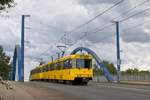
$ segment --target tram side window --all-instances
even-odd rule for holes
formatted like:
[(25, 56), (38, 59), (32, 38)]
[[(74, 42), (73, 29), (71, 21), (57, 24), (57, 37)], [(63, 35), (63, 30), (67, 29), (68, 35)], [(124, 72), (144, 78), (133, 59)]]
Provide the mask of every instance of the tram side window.
[(50, 65), (48, 63), (47, 67), (47, 71), (51, 70), (50, 69)]
[(54, 70), (58, 70), (58, 67), (56, 66), (58, 66), (56, 62), (54, 65)]
[(51, 64), (48, 64), (48, 71), (52, 70), (51, 69)]
[(50, 70), (54, 70), (54, 64), (50, 64)]
[(37, 73), (39, 73), (40, 69), (39, 71), (39, 67), (37, 70)]
[(57, 70), (57, 64), (55, 62), (53, 65), (53, 70)]
[(59, 70), (60, 68), (60, 63), (58, 61), (56, 64), (56, 70)]
[(92, 66), (92, 59), (85, 59), (85, 68), (91, 68)]
[(37, 73), (35, 68), (34, 73), (36, 74)]
[(44, 72), (44, 67), (40, 68), (42, 69), (42, 72)]
[(46, 73), (48, 70), (48, 66), (46, 64), (45, 69)]
[(76, 62), (76, 67), (79, 68), (91, 68), (92, 66), (92, 60), (90, 59), (77, 59)]
[(32, 74), (34, 74), (34, 70), (32, 70)]
[(56, 68), (56, 64), (53, 64), (53, 70), (57, 69)]
[(42, 73), (42, 68), (39, 68), (40, 73)]
[(46, 72), (47, 69), (46, 66), (43, 66), (43, 72)]
[(44, 72), (44, 67), (40, 68), (42, 69), (42, 72)]
[(49, 67), (47, 66), (49, 65), (44, 66), (46, 67), (46, 72), (47, 72)]
[(37, 73), (37, 69), (35, 69), (34, 71), (35, 75)]
[(33, 75), (33, 69), (31, 72), (31, 75)]
[(63, 66), (63, 62), (58, 62), (57, 65), (57, 70), (61, 70)]
[(63, 69), (63, 64), (64, 66), (63, 62), (60, 62), (60, 70)]
[(40, 71), (41, 72), (43, 72), (43, 68), (41, 66)]
[(38, 69), (35, 69), (35, 73), (38, 73), (37, 70)]
[(37, 68), (35, 71), (36, 75), (38, 72)]
[(41, 73), (42, 69), (41, 71), (41, 68), (37, 69), (40, 71), (37, 72)]
[(34, 73), (35, 75), (37, 73), (35, 68)]
[(64, 61), (64, 69), (67, 69), (72, 68), (72, 60), (68, 60)]

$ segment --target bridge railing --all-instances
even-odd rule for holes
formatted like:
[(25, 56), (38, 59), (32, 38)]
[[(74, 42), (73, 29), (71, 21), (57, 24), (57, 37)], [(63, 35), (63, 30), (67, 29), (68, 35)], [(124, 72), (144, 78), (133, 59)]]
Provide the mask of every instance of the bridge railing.
[[(150, 75), (144, 74), (146, 75), (140, 74), (137, 74), (133, 75), (121, 75), (120, 80), (121, 81), (149, 81), (150, 83)], [(100, 75), (98, 76), (97, 74), (95, 77), (94, 75), (93, 81), (100, 82), (107, 82), (107, 81), (104, 75)], [(112, 75), (113, 80), (117, 80), (117, 75)]]

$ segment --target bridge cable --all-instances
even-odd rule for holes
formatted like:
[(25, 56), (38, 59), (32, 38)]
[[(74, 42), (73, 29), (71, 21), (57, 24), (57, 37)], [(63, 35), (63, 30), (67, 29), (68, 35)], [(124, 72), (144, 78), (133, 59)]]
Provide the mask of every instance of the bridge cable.
[(94, 17), (83, 24), (80, 25), (68, 32), (72, 32), (83, 27), (84, 26), (88, 24), (97, 18), (101, 16), (107, 12), (115, 7), (124, 1), (125, 0), (120, 0), (120, 1), (116, 3), (112, 6), (102, 12)]
[[(120, 20), (120, 22), (123, 22), (131, 18), (131, 17), (133, 17), (144, 12), (146, 12), (146, 11), (150, 10), (150, 8), (144, 10), (139, 12), (124, 19)], [(130, 12), (132, 10), (136, 8), (139, 6), (143, 5), (144, 3), (148, 2), (149, 0), (147, 0), (137, 5), (137, 6), (135, 6), (129, 10), (123, 13), (124, 14)], [(100, 15), (99, 16), (98, 15), (94, 17), (95, 17), (84, 24), (80, 25), (80, 27), (78, 27), (70, 31), (71, 32), (83, 26), (82, 25), (84, 26), (97, 18), (97, 17), (99, 17)], [(110, 24), (110, 25), (105, 26), (103, 28), (97, 30), (98, 30), (92, 33), (96, 33), (114, 25), (114, 24)], [(117, 3), (117, 5), (121, 3), (121, 1)], [(117, 19), (117, 17), (113, 19)], [(64, 34), (63, 36), (65, 36)], [(123, 1), (123, 0), (122, 0)], [(119, 17), (119, 16), (118, 16)], [(47, 51), (47, 50), (46, 51)]]
[[(135, 16), (145, 12), (149, 10), (150, 10), (150, 7), (146, 9), (136, 13), (130, 16), (119, 21), (119, 22), (123, 22)], [(90, 33), (96, 33), (100, 31), (102, 31), (107, 28), (113, 26), (115, 24), (111, 24), (109, 25), (103, 27), (103, 28), (96, 30), (98, 31), (92, 32)]]
[[(101, 13), (97, 15), (96, 16), (85, 23), (75, 28), (68, 32), (72, 32), (86, 25), (94, 20), (100, 16), (101, 16), (107, 12), (108, 11), (112, 9), (124, 1), (125, 0), (120, 0), (120, 1), (116, 3), (112, 6), (105, 10)], [(50, 49), (48, 48), (48, 49), (44, 51), (46, 52)], [(61, 38), (64, 36), (65, 36), (66, 33), (65, 33)], [(42, 55), (44, 53), (39, 54)]]

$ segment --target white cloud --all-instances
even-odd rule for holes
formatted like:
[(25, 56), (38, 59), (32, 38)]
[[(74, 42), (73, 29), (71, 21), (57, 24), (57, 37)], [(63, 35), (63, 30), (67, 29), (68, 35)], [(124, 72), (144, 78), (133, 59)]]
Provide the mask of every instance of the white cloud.
[[(65, 32), (70, 30), (87, 21), (96, 15), (114, 4), (118, 0), (110, 0), (109, 2), (105, 0), (62, 0), (49, 0), (45, 1), (41, 0), (17, 0), (18, 4), (15, 8), (10, 9), (8, 15), (10, 16), (9, 19), (3, 18), (5, 17), (0, 17), (0, 44), (3, 45), (8, 54), (12, 56), (14, 47), (17, 42), (19, 44), (20, 39), (21, 15), (24, 14), (30, 14), (31, 16), (30, 18), (26, 18), (26, 26), (31, 28), (25, 30), (26, 34), (25, 33), (26, 39), (30, 43), (26, 43), (25, 52), (26, 61), (25, 59), (26, 74), (26, 78), (28, 77), (30, 69), (34, 68), (38, 61), (32, 58), (37, 57), (40, 53), (45, 51), (49, 46), (49, 50), (45, 54), (41, 56), (47, 61), (50, 59), (50, 55), (55, 54), (59, 51), (55, 46), (57, 42), (56, 42)], [(150, 62), (149, 64), (150, 56), (147, 54), (150, 54), (150, 32), (149, 28), (150, 24), (148, 23), (131, 30), (124, 32), (122, 29), (129, 28), (142, 22), (149, 20), (149, 17), (147, 16), (148, 12), (140, 15), (124, 23), (120, 24), (121, 42), (121, 49), (124, 51), (121, 53), (122, 63), (122, 68), (123, 70), (130, 67), (137, 67), (140, 69), (150, 69)], [(96, 33), (92, 33), (92, 32), (72, 47), (67, 50), (67, 55), (75, 48), (79, 46), (84, 45), (90, 48), (96, 52), (99, 56), (116, 64), (116, 55), (115, 32), (115, 28), (114, 26), (101, 32)], [(97, 19), (88, 25), (76, 31), (78, 33), (73, 33), (66, 36), (74, 41), (84, 34), (80, 32), (88, 32), (96, 28), (102, 28), (105, 23), (111, 23), (110, 21), (124, 12), (128, 10), (144, 0), (126, 0), (118, 6)], [(119, 19), (125, 18), (137, 12), (147, 8), (150, 3), (147, 3), (130, 12), (129, 14), (120, 16)]]

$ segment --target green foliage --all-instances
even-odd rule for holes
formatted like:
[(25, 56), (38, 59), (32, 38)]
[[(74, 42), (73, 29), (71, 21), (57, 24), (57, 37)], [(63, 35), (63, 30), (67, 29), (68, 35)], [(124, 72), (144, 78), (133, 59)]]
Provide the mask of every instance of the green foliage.
[[(111, 75), (116, 75), (117, 73), (116, 69), (113, 63), (111, 63), (107, 61), (103, 61), (103, 62), (109, 71)], [(103, 75), (103, 73), (102, 69), (97, 69), (97, 65), (95, 63), (94, 66), (95, 67), (93, 71), (94, 71), (94, 75)]]
[(93, 69), (94, 75), (94, 76), (98, 76), (101, 75), (99, 76), (103, 75), (103, 73), (101, 69), (94, 69), (96, 68)]
[(0, 48), (0, 75), (4, 80), (9, 79), (10, 65), (9, 66), (10, 57), (6, 55), (6, 54), (3, 49), (1, 45)]
[(7, 8), (14, 7), (15, 5), (14, 0), (0, 0), (0, 10), (3, 10)]
[[(121, 74), (124, 75), (138, 75), (136, 74), (145, 75), (150, 75), (150, 71), (146, 70), (139, 70), (136, 68), (132, 69), (130, 68), (124, 71), (121, 71)], [(103, 61), (103, 62), (108, 69), (111, 75), (117, 75), (117, 72), (115, 67), (114, 64), (107, 61)], [(94, 75), (98, 76), (99, 75), (103, 75), (103, 73), (102, 69), (98, 69), (97, 65), (95, 63), (94, 65), (94, 70), (93, 68)]]
[(137, 74), (150, 75), (150, 71), (147, 70), (143, 71), (145, 70), (141, 70), (141, 71), (136, 68), (132, 69), (130, 68), (126, 70), (121, 72), (123, 76), (124, 75), (133, 75)]
[(116, 75), (117, 73), (116, 69), (113, 63), (111, 63), (107, 61), (103, 61), (103, 62), (108, 69), (111, 75)]

